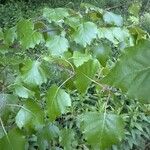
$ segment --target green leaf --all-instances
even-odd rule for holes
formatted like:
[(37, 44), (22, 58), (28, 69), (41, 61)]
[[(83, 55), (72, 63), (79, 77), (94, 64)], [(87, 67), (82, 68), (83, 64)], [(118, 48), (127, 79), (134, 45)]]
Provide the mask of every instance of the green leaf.
[(138, 40), (147, 39), (147, 35), (146, 31), (143, 30), (139, 27), (132, 27), (134, 28), (130, 28), (130, 30), (129, 30), (132, 35), (134, 38), (136, 44), (140, 41)]
[(40, 86), (41, 84), (46, 82), (47, 80), (46, 75), (44, 71), (41, 66), (41, 63), (37, 61), (28, 61), (21, 69), (21, 78), (23, 82), (30, 86), (34, 87), (39, 85)]
[(45, 150), (49, 148), (49, 143), (50, 141), (59, 137), (60, 132), (58, 127), (52, 124), (49, 124), (47, 125), (38, 132), (37, 137), (37, 142), (39, 146), (39, 149), (41, 150)]
[(150, 96), (150, 71), (150, 46), (150, 41), (144, 40), (143, 40), (137, 45), (133, 47), (127, 48), (118, 61), (115, 66), (110, 72), (102, 81), (104, 83), (121, 89), (125, 92), (132, 98), (138, 99), (146, 103), (150, 103), (148, 96), (149, 98)]
[(43, 112), (37, 103), (31, 100), (27, 100), (23, 106), (17, 114), (15, 119), (16, 121), (16, 122), (17, 125), (20, 129), (24, 127), (28, 129), (28, 128), (31, 129), (29, 128), (36, 130), (40, 129), (43, 126), (44, 122), (44, 114)]
[(99, 147), (99, 149), (103, 149), (108, 148), (114, 144), (116, 144), (119, 142), (120, 142), (124, 135), (124, 123), (122, 119), (118, 116), (114, 114), (103, 114), (96, 112), (89, 112), (85, 114), (84, 114), (79, 117), (79, 122), (81, 122), (81, 128), (86, 139), (89, 144), (94, 145), (98, 145)]
[(47, 46), (49, 51), (51, 55), (60, 55), (64, 53), (64, 52), (68, 50), (69, 44), (68, 40), (64, 37), (63, 36), (59, 36), (55, 35), (55, 36), (48, 38), (46, 42), (46, 46)]
[(1, 150), (25, 150), (27, 147), (27, 143), (25, 137), (21, 132), (21, 131), (17, 129), (13, 129), (9, 131), (7, 136), (5, 136), (1, 139), (0, 140), (0, 146)]
[(61, 144), (64, 148), (64, 150), (71, 150), (72, 148), (72, 144), (75, 139), (74, 136), (75, 136), (74, 133), (72, 129), (63, 129), (60, 134), (60, 142)]
[(97, 27), (94, 23), (90, 22), (85, 22), (81, 24), (79, 25), (78, 25), (77, 29), (73, 34), (72, 36), (74, 41), (79, 44), (84, 46), (85, 48), (86, 46), (86, 45), (91, 43), (94, 38), (96, 38), (98, 32)]
[(92, 58), (90, 54), (84, 54), (80, 52), (76, 51), (74, 51), (73, 56), (73, 61), (75, 66), (77, 67), (81, 66), (84, 62), (86, 62), (90, 59)]
[(76, 30), (77, 26), (77, 24), (80, 24), (80, 17), (78, 16), (74, 17), (69, 17), (65, 19), (65, 24), (69, 25), (71, 27)]
[(123, 18), (119, 15), (115, 14), (111, 12), (106, 12), (103, 16), (104, 22), (108, 24), (116, 25), (117, 26), (122, 26), (123, 24)]
[(130, 14), (131, 14), (137, 17), (139, 16), (139, 14), (141, 7), (142, 6), (140, 2), (134, 2), (129, 8), (128, 10)]
[(10, 45), (12, 44), (17, 37), (16, 32), (16, 28), (11, 28), (7, 30), (4, 32), (4, 40), (5, 44)]
[(96, 60), (90, 60), (77, 68), (76, 67), (76, 71), (75, 82), (74, 80), (75, 85), (79, 92), (84, 93), (85, 93), (88, 87), (92, 81), (91, 82), (91, 78), (93, 80), (94, 77), (96, 73), (100, 67), (100, 65), (98, 61), (99, 60), (94, 59)]
[(43, 37), (42, 34), (34, 30), (34, 25), (30, 20), (26, 20), (25, 19), (21, 20), (19, 23), (18, 21), (17, 28), (17, 35), (23, 48), (27, 49), (30, 48), (34, 48), (36, 44), (38, 44), (43, 41)]
[(65, 18), (69, 16), (68, 10), (64, 8), (57, 8), (53, 9), (45, 8), (43, 11), (43, 17), (45, 17), (49, 22), (50, 24), (53, 20), (53, 22), (60, 22)]
[(47, 93), (46, 100), (47, 105), (47, 109), (48, 115), (51, 121), (54, 121), (56, 118), (57, 117), (67, 112), (67, 107), (71, 106), (71, 100), (69, 94), (68, 94), (62, 89), (61, 89), (55, 85), (52, 85), (49, 89)]
[(0, 28), (0, 40), (3, 40), (4, 36), (3, 33), (2, 28)]
[(107, 44), (101, 44), (96, 46), (92, 49), (93, 51), (94, 56), (98, 59), (101, 64), (101, 65), (105, 67), (106, 65), (107, 60), (108, 60), (111, 53), (111, 49), (109, 45)]
[(23, 86), (24, 85), (19, 84), (15, 84), (14, 86), (15, 92), (15, 94), (22, 98), (29, 98), (33, 97), (35, 93), (32, 91)]
[(0, 118), (2, 116), (12, 108), (9, 106), (6, 105), (8, 104), (14, 104), (18, 102), (18, 98), (14, 95), (10, 94), (0, 94)]
[(132, 46), (133, 42), (132, 43), (132, 38), (128, 30), (124, 28), (116, 27), (108, 27), (110, 28), (103, 27), (105, 28), (100, 28), (98, 34), (98, 36), (101, 40), (101, 38), (105, 38), (107, 39), (115, 45), (119, 44), (119, 43), (123, 42), (128, 46)]

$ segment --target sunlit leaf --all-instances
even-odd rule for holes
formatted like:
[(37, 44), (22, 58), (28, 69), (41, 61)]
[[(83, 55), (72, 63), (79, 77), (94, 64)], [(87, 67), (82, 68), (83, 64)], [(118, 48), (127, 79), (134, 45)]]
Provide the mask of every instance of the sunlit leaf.
[(46, 46), (47, 46), (49, 51), (51, 55), (60, 55), (64, 53), (64, 52), (68, 50), (69, 44), (68, 40), (64, 37), (63, 36), (59, 36), (55, 35), (54, 37), (49, 37), (46, 42)]
[(92, 58), (90, 54), (86, 54), (76, 51), (74, 51), (73, 56), (73, 61), (75, 66), (77, 67), (81, 66), (84, 62), (86, 62), (90, 59)]
[(104, 18), (105, 23), (114, 25), (118, 26), (122, 26), (123, 24), (123, 18), (119, 15), (115, 14), (111, 12), (106, 12), (103, 16), (103, 20)]
[(94, 38), (96, 38), (98, 32), (96, 24), (95, 24), (91, 22), (85, 22), (79, 25), (78, 26), (77, 30), (74, 32), (72, 36), (74, 41), (79, 44), (84, 45), (82, 46), (86, 47), (86, 45), (91, 43)]
[(41, 84), (46, 82), (47, 80), (46, 75), (44, 71), (41, 66), (41, 63), (37, 61), (28, 61), (21, 69), (21, 77), (22, 81), (28, 85), (29, 85), (34, 87), (39, 85), (40, 86)]

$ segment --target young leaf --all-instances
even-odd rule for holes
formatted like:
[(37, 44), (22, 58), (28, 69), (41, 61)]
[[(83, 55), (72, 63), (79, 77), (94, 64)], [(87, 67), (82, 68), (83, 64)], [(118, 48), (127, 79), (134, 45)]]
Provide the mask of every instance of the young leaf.
[(114, 144), (120, 142), (123, 137), (124, 133), (124, 123), (122, 119), (118, 116), (113, 114), (103, 114), (96, 112), (87, 112), (79, 117), (79, 122), (81, 122), (81, 129), (88, 143), (92, 145), (98, 145), (99, 147), (99, 149), (104, 149), (108, 148)]
[(71, 106), (71, 100), (69, 94), (68, 94), (62, 89), (58, 89), (60, 88), (55, 85), (52, 85), (49, 89), (47, 93), (46, 100), (47, 106), (47, 110), (50, 120), (53, 121), (57, 118), (56, 117), (60, 116), (62, 114), (66, 113), (67, 109), (66, 108), (70, 106)]
[(77, 88), (79, 92), (84, 93), (85, 93), (88, 87), (92, 81), (91, 81), (100, 67), (100, 65), (98, 61), (99, 60), (88, 60), (90, 61), (86, 62), (82, 65), (77, 68), (76, 67), (76, 71), (75, 82), (74, 80), (75, 85)]
[(16, 121), (17, 126), (21, 129), (22, 127), (29, 128), (37, 130), (41, 128), (43, 126), (44, 122), (44, 114), (40, 107), (39, 107), (37, 103), (31, 100), (27, 100), (23, 106), (17, 114), (15, 119)]
[(64, 37), (55, 35), (55, 36), (48, 38), (46, 42), (46, 46), (47, 46), (49, 51), (51, 55), (60, 55), (64, 53), (64, 52), (68, 50), (69, 44), (68, 40)]
[(75, 42), (79, 44), (84, 46), (85, 48), (86, 46), (86, 45), (91, 43), (94, 38), (96, 38), (98, 31), (97, 27), (94, 23), (90, 22), (85, 22), (79, 25), (78, 26), (77, 30), (74, 32), (72, 36)]
[(25, 150), (27, 147), (27, 143), (24, 135), (22, 134), (20, 130), (16, 129), (13, 129), (8, 132), (8, 136), (4, 136), (1, 140), (0, 138), (0, 146), (1, 150), (18, 150), (16, 149), (21, 150)]
[(118, 61), (115, 66), (110, 72), (102, 81), (103, 83), (111, 85), (115, 87), (120, 88), (124, 91), (127, 92), (128, 95), (133, 98), (138, 99), (146, 103), (150, 103), (148, 96), (149, 98), (150, 96), (150, 71), (150, 41), (144, 40), (143, 40), (137, 45), (133, 47), (127, 48)]
[(123, 18), (119, 15), (115, 14), (111, 12), (106, 12), (103, 16), (103, 20), (104, 18), (105, 23), (114, 25), (118, 26), (122, 26), (123, 24)]
[(26, 63), (25, 66), (24, 65), (21, 69), (21, 78), (23, 82), (30, 86), (34, 87), (39, 85), (40, 86), (41, 84), (46, 82), (47, 80), (46, 75), (44, 71), (41, 66), (41, 63), (37, 61), (30, 61)]

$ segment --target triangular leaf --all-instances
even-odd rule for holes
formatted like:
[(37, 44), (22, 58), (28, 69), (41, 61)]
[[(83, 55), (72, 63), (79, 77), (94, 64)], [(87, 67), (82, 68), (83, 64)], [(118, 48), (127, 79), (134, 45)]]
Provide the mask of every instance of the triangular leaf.
[(110, 28), (102, 27), (104, 28), (100, 28), (98, 33), (98, 37), (101, 38), (105, 38), (107, 39), (115, 45), (119, 44), (119, 43), (123, 42), (128, 46), (132, 46), (133, 43), (132, 38), (128, 30), (124, 28), (116, 27), (108, 27)]
[(122, 119), (118, 116), (113, 114), (103, 114), (96, 112), (89, 112), (85, 114), (80, 116), (79, 119), (79, 120), (81, 123), (81, 128), (83, 131), (83, 133), (88, 143), (92, 145), (98, 145), (100, 150), (101, 149), (104, 150), (104, 149), (109, 147), (116, 143), (120, 142), (123, 137), (124, 133), (124, 123)]
[(125, 50), (125, 51), (124, 55), (123, 53), (119, 60), (116, 64), (115, 66), (110, 72), (102, 81), (103, 83), (111, 85), (121, 89), (126, 92), (130, 97), (142, 100), (143, 102), (150, 103), (149, 97), (150, 97), (150, 72), (150, 41), (145, 41), (147, 40), (143, 41), (139, 41), (141, 42), (137, 45), (133, 47), (131, 47)]
[(104, 18), (105, 23), (114, 25), (118, 26), (122, 26), (123, 24), (123, 18), (119, 15), (115, 14), (111, 12), (106, 12), (103, 16), (103, 20)]
[(77, 30), (74, 32), (72, 36), (75, 42), (79, 44), (84, 46), (85, 48), (86, 46), (86, 45), (91, 43), (94, 38), (96, 38), (98, 32), (97, 27), (94, 23), (90, 22), (87, 22), (83, 23), (79, 25), (78, 26)]
[(92, 81), (91, 81), (100, 67), (100, 65), (98, 61), (99, 60), (88, 60), (90, 61), (86, 62), (82, 65), (77, 68), (76, 67), (76, 71), (75, 82), (74, 80), (75, 85), (77, 88), (79, 92), (84, 93), (85, 93), (88, 87)]
[(75, 66), (77, 67), (81, 66), (84, 62), (86, 62), (90, 59), (92, 58), (90, 54), (84, 54), (80, 52), (76, 51), (74, 51), (73, 56), (73, 61)]
[(20, 45), (21, 44), (23, 48), (27, 49), (30, 48), (34, 48), (36, 44), (39, 44), (42, 40), (43, 42), (43, 38), (42, 34), (34, 30), (34, 25), (30, 20), (26, 20), (24, 19), (20, 21), (19, 21), (17, 25), (17, 34), (20, 41)]
[(105, 67), (106, 65), (107, 60), (108, 60), (111, 53), (111, 49), (109, 45), (105, 44), (100, 44), (98, 45), (92, 48), (94, 49), (92, 49), (93, 51), (94, 56), (98, 59), (101, 64), (101, 65)]
[(35, 93), (32, 91), (23, 86), (24, 85), (19, 84), (15, 84), (14, 86), (15, 92), (15, 94), (22, 98), (29, 98), (33, 97)]
[(22, 127), (29, 128), (37, 130), (41, 128), (43, 126), (44, 122), (44, 114), (40, 107), (39, 107), (37, 103), (31, 100), (26, 101), (25, 103), (18, 113), (17, 112), (16, 118), (16, 122), (17, 126), (21, 129)]
[(47, 106), (47, 110), (49, 117), (51, 121), (54, 121), (56, 118), (57, 117), (64, 113), (66, 113), (67, 109), (65, 109), (69, 106), (71, 106), (71, 100), (69, 94), (68, 94), (62, 89), (58, 89), (60, 88), (55, 85), (53, 85), (49, 88), (46, 98)]
[(64, 53), (64, 52), (68, 50), (69, 44), (68, 40), (64, 37), (63, 36), (59, 36), (55, 35), (55, 36), (48, 38), (46, 42), (46, 46), (47, 46), (49, 51), (51, 55), (60, 55)]
[(43, 12), (43, 16), (51, 23), (52, 21), (57, 22), (61, 22), (64, 18), (69, 16), (68, 10), (64, 8), (57, 8), (53, 9), (45, 8)]
[(1, 150), (18, 150), (16, 149), (21, 150), (25, 150), (27, 147), (27, 143), (25, 137), (21, 132), (20, 130), (16, 129), (11, 129), (13, 130), (9, 131), (7, 136), (5, 136), (1, 139), (0, 140), (0, 146)]
[(41, 66), (41, 63), (37, 61), (30, 61), (26, 63), (25, 66), (24, 65), (21, 69), (21, 78), (23, 82), (30, 86), (33, 86), (34, 87), (38, 85), (42, 85), (41, 84), (46, 82), (47, 80), (46, 75), (44, 71)]

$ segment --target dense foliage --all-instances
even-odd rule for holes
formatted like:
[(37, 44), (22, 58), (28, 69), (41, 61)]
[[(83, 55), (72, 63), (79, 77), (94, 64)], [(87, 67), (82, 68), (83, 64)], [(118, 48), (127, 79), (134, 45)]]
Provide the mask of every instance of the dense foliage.
[(43, 15), (35, 19), (22, 19), (14, 26), (10, 28), (6, 27), (0, 29), (0, 91), (0, 121), (1, 125), (0, 130), (0, 148), (8, 150), (41, 149), (39, 150), (54, 149), (62, 149), (66, 150), (75, 149), (92, 149), (96, 150), (115, 149), (121, 150), (134, 149), (145, 149), (149, 147), (150, 131), (149, 103), (150, 89), (149, 83), (150, 81), (150, 67), (149, 63), (150, 57), (150, 42), (148, 33), (138, 26), (140, 21), (138, 17), (139, 11), (138, 7), (131, 6), (129, 12), (131, 16), (126, 24), (121, 16), (109, 11), (101, 9), (92, 5), (83, 3), (79, 12), (69, 8), (44, 8)]

